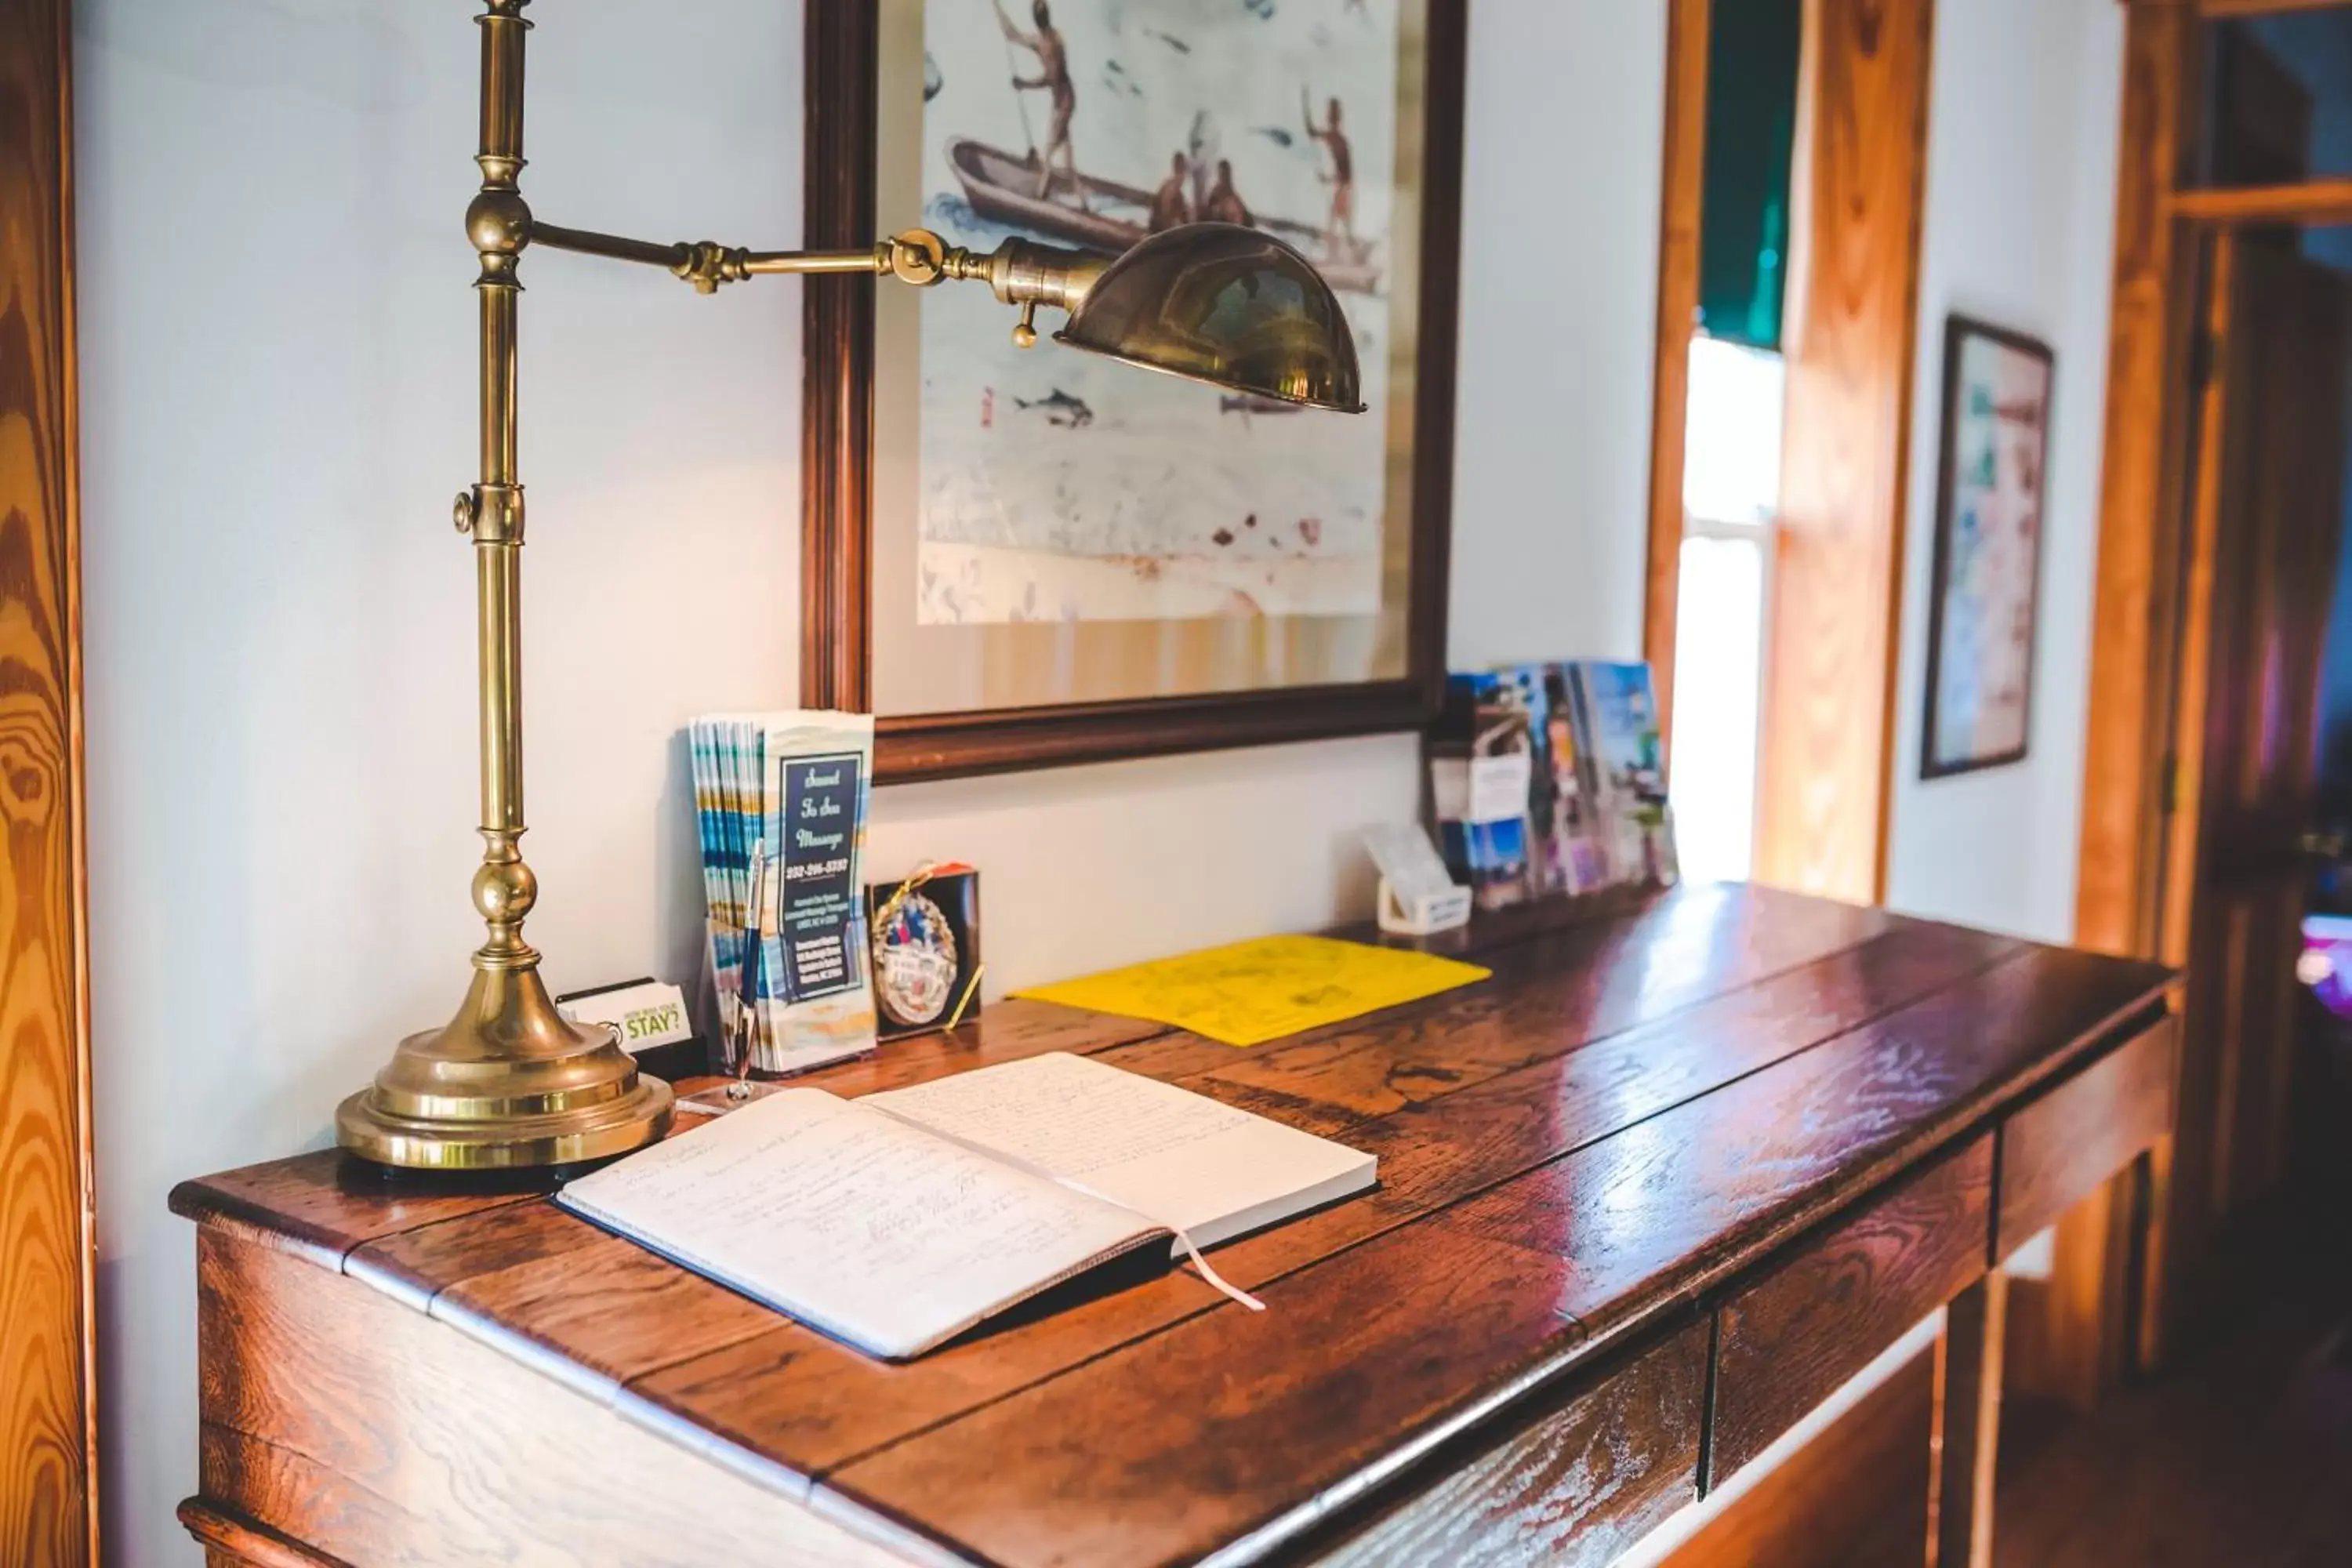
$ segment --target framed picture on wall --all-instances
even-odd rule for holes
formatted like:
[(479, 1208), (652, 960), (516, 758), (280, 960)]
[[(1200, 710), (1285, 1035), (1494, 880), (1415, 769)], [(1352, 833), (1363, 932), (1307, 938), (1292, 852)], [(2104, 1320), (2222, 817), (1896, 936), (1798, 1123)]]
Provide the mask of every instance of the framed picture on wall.
[(865, 278), (809, 279), (805, 309), (803, 700), (877, 715), (877, 778), (902, 780), (1421, 726), (1443, 696), (1465, 11), (1442, 0), (881, 0), (809, 6), (807, 244), (838, 247), (920, 225), (979, 251), (1013, 237), (1115, 253), (1180, 218), (1244, 220), (1296, 246), (1338, 290), (1357, 346), (1369, 412), (1349, 416), (1232, 395), (1054, 346), (1013, 348), (1003, 313), (956, 289), (878, 290)]
[(2054, 357), (2049, 346), (2029, 337), (1955, 314), (1947, 325), (1940, 467), (1931, 584), (1922, 777), (1928, 779), (2019, 762), (2027, 755)]

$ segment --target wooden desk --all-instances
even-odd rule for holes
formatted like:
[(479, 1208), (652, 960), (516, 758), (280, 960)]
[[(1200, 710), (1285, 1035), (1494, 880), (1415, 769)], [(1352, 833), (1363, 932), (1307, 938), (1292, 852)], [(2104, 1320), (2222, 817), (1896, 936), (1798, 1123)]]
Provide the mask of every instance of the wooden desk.
[(1668, 892), (1611, 914), (1525, 910), (1457, 942), (1496, 971), (1484, 985), (1249, 1051), (1150, 1026), (1023, 1003), (814, 1079), (851, 1094), (1055, 1048), (1085, 1051), (1379, 1152), (1380, 1190), (1219, 1250), (1218, 1268), (1271, 1309), (1252, 1316), (1180, 1272), (896, 1366), (876, 1363), (569, 1216), (538, 1194), (452, 1194), (389, 1187), (320, 1152), (183, 1184), (172, 1206), (200, 1224), (203, 1489), (181, 1512), (217, 1563), (578, 1562), (1062, 1564), (1601, 1563), (1741, 1464), (1920, 1320), (1948, 1302), (1940, 1546), (1948, 1563), (1986, 1551), (2001, 1293), (1990, 1264), (2087, 1189), (2164, 1146), (2171, 1122), (2173, 1041), (2163, 970), (1758, 889), (1713, 888)]

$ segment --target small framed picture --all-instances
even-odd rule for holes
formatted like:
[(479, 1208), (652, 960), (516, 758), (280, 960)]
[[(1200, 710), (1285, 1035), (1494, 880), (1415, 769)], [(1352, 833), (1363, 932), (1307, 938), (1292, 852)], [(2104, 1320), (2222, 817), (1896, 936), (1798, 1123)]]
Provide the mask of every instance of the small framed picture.
[(2021, 334), (1954, 314), (1948, 321), (1938, 494), (1934, 547), (1921, 777), (1928, 779), (2015, 763), (2027, 755), (2054, 357), (2049, 346)]

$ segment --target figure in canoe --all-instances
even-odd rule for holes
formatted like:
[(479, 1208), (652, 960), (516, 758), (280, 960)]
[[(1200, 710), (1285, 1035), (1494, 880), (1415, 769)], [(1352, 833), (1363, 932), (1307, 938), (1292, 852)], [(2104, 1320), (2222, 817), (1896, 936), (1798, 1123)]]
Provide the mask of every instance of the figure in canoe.
[(1007, 43), (1027, 49), (1037, 60), (1040, 73), (1034, 79), (1014, 74), (1012, 84), (1017, 91), (1044, 90), (1050, 94), (1050, 122), (1034, 195), (1042, 198), (1050, 194), (1055, 175), (1055, 155), (1059, 153), (1074, 200), (1081, 209), (1087, 208), (1087, 194), (1076, 165), (1070, 132), (1076, 102), (1066, 41), (1053, 25), (1048, 0), (1033, 0), (1032, 14), (1037, 32), (1024, 35), (1012, 23), (1000, 0), (992, 0)]
[(1358, 260), (1361, 254), (1353, 228), (1353, 183), (1351, 146), (1341, 127), (1342, 114), (1340, 100), (1335, 96), (1328, 100), (1326, 123), (1319, 128), (1313, 121), (1307, 88), (1301, 87), (1302, 121), (1307, 137), (1328, 149), (1330, 173), (1325, 176), (1318, 169), (1318, 177), (1332, 189), (1326, 235), (1327, 256), (1332, 260)]
[(1156, 234), (1194, 221), (1189, 194), (1190, 164), (1185, 153), (1180, 150), (1172, 154), (1170, 174), (1154, 194), (1148, 216), (1147, 228)]

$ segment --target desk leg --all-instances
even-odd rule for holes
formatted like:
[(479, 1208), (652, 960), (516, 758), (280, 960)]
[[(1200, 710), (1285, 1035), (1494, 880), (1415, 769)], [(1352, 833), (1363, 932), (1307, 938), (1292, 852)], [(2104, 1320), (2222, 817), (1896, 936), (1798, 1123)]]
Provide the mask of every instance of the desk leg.
[(1925, 1559), (1928, 1568), (1990, 1568), (1992, 1559), (1995, 1478), (2008, 1293), (2008, 1276), (1994, 1268), (1948, 1306), (1947, 1325), (1937, 1344), (1928, 1527)]
[(2163, 1363), (2168, 1289), (2168, 1217), (2170, 1206), (2174, 1139), (2169, 1132), (2158, 1140), (2142, 1155), (2137, 1166), (2140, 1216), (2134, 1289), (2135, 1321), (2132, 1325), (2132, 1373), (2143, 1377), (2152, 1374)]

